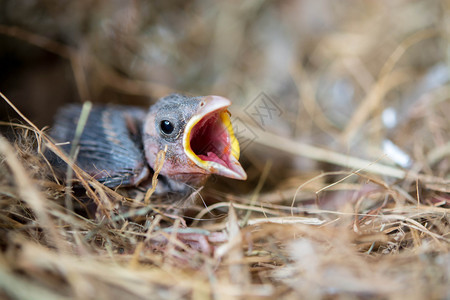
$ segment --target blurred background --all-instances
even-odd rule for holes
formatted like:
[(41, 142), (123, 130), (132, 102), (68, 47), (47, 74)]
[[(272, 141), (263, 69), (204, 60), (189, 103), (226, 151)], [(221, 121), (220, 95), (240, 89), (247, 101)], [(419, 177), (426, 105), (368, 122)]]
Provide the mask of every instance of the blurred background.
[[(258, 177), (268, 157), (278, 163), (268, 181), (290, 177), (291, 170), (333, 169), (304, 159), (286, 157), (285, 153), (262, 146), (257, 141), (262, 138), (258, 132), (268, 132), (293, 140), (372, 160), (383, 159), (387, 163), (410, 169), (417, 160), (423, 162), (416, 169), (442, 176), (448, 173), (448, 162), (433, 170), (432, 150), (449, 142), (449, 60), (450, 2), (433, 0), (421, 1), (334, 1), (330, 0), (292, 1), (119, 1), (70, 1), (62, 0), (20, 1), (2, 0), (0, 6), (0, 90), (27, 116), (39, 127), (50, 126), (57, 109), (65, 103), (86, 101), (128, 104), (147, 107), (159, 98), (173, 92), (197, 95), (217, 94), (227, 97), (234, 103), (230, 110), (243, 133), (243, 155), (250, 179)], [(2, 121), (16, 117), (3, 101), (0, 105)]]

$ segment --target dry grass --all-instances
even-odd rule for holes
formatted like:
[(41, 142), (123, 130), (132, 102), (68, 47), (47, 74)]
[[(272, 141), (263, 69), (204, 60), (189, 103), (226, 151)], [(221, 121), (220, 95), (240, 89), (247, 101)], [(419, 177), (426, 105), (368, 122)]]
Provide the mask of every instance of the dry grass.
[[(108, 101), (146, 105), (146, 97), (154, 99), (174, 90), (198, 94), (220, 94), (236, 100), (231, 112), (241, 130), (242, 158), (250, 179), (242, 184), (215, 178), (194, 196), (199, 199), (188, 211), (174, 215), (174, 208), (152, 196), (149, 205), (144, 205), (145, 193), (108, 190), (74, 165), (74, 177), (87, 191), (70, 190), (55, 178), (42, 153), (48, 148), (69, 162), (70, 158), (56, 148), (41, 129), (23, 115), (19, 124), (2, 123), (2, 127), (15, 129), (9, 140), (0, 135), (0, 297), (14, 299), (181, 299), (279, 298), (290, 299), (337, 298), (450, 299), (450, 152), (448, 36), (449, 3), (444, 1), (393, 1), (377, 2), (285, 1), (279, 4), (261, 1), (229, 4), (223, 3), (154, 4), (99, 1), (93, 9), (90, 1), (71, 2), (65, 7), (35, 2), (11, 11), (12, 4), (4, 4), (0, 32), (9, 44), (13, 39), (43, 49), (68, 62), (80, 100)], [(274, 115), (262, 124), (251, 112), (263, 97), (274, 105)], [(19, 100), (8, 95), (8, 86), (1, 86), (3, 101), (24, 109)], [(30, 77), (46, 77), (45, 69), (34, 68)], [(88, 202), (94, 202), (98, 208), (94, 212)]]

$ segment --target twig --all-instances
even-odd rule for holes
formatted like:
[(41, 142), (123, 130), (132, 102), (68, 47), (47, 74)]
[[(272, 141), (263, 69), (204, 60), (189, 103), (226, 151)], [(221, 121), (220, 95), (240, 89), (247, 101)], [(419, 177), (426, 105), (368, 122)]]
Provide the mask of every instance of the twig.
[[(258, 198), (258, 196), (266, 180), (273, 163), (270, 159), (265, 165), (264, 169), (261, 175), (257, 185), (252, 195), (250, 203), (250, 206), (254, 206)], [(252, 212), (251, 210), (248, 210), (241, 223), (242, 227), (246, 226)]]
[[(38, 129), (36, 125), (23, 115), (15, 106), (4, 94), (0, 92), (0, 97), (3, 98), (6, 103), (22, 118), (45, 140), (48, 148), (62, 159), (66, 164), (70, 165), (70, 160), (53, 142), (43, 131)], [(104, 209), (100, 200), (94, 192), (89, 184), (84, 178), (90, 178), (85, 172), (76, 165), (72, 165), (74, 172), (87, 192), (94, 201), (103, 211), (106, 216), (110, 218), (109, 213)], [(98, 190), (100, 188), (107, 188), (91, 178), (91, 184)]]
[(5, 158), (6, 162), (9, 166), (20, 195), (23, 200), (27, 202), (36, 215), (37, 219), (40, 221), (40, 225), (48, 234), (49, 241), (59, 250), (64, 250), (65, 246), (61, 241), (54, 225), (48, 213), (48, 208), (44, 199), (39, 191), (28, 176), (26, 171), (14, 153), (14, 150), (8, 142), (3, 136), (0, 136), (0, 152)]
[(144, 198), (144, 202), (146, 205), (150, 204), (150, 199), (156, 188), (158, 181), (157, 177), (162, 169), (165, 160), (165, 156), (168, 148), (167, 144), (164, 149), (159, 151), (156, 158), (155, 167), (154, 173), (152, 179), (152, 187), (148, 190), (147, 191)]
[(66, 176), (66, 184), (65, 203), (66, 207), (69, 211), (73, 211), (73, 207), (71, 199), (71, 189), (73, 174), (73, 166), (76, 160), (78, 152), (78, 147), (82, 134), (87, 122), (92, 106), (91, 102), (88, 101), (83, 104), (79, 120), (76, 128), (75, 135), (74, 139), (73, 139), (70, 152), (69, 157), (71, 163), (68, 166)]

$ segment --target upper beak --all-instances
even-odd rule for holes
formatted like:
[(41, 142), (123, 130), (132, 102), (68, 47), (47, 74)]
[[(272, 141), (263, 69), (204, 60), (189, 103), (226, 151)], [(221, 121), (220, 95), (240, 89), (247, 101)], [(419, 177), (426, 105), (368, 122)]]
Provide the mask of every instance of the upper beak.
[(242, 180), (246, 179), (247, 175), (238, 160), (240, 153), (239, 144), (234, 134), (227, 108), (231, 105), (231, 101), (223, 97), (217, 96), (206, 96), (201, 101), (196, 112), (191, 118), (186, 125), (183, 137), (183, 147), (186, 154), (195, 164), (207, 173), (220, 175), (231, 178)]

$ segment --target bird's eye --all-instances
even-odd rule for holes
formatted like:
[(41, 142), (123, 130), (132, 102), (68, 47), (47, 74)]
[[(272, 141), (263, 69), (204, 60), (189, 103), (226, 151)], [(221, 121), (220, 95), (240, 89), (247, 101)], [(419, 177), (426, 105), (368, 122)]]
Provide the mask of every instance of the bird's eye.
[(162, 132), (168, 135), (172, 133), (174, 130), (174, 126), (171, 122), (167, 120), (162, 120), (160, 124), (160, 129), (161, 127)]

